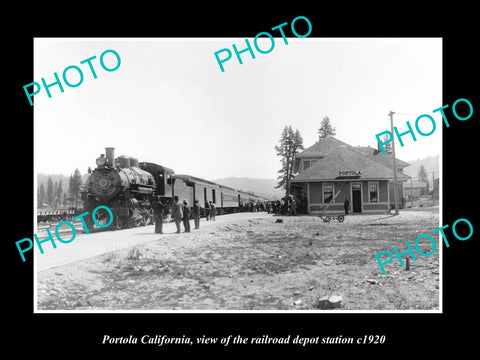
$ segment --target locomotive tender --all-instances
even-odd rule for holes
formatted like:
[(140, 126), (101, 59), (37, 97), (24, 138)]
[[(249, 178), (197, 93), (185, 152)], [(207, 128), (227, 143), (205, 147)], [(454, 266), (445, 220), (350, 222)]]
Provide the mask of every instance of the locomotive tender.
[[(97, 167), (88, 175), (88, 190), (81, 195), (84, 202), (84, 210), (90, 213), (100, 205), (109, 206), (114, 216), (112, 226), (118, 229), (148, 224), (153, 220), (152, 203), (156, 197), (160, 199), (171, 208), (175, 194), (181, 200), (185, 199), (189, 202), (189, 206), (193, 205), (194, 200), (198, 199), (202, 208), (209, 201), (215, 203), (219, 214), (235, 212), (245, 203), (266, 201), (266, 199), (206, 180), (188, 175), (175, 174), (173, 170), (157, 164), (148, 162), (139, 162), (135, 158), (124, 156), (115, 157), (114, 148), (108, 147), (105, 150), (105, 155), (101, 154), (96, 160)], [(106, 212), (97, 211), (97, 221), (101, 224), (110, 221)], [(89, 229), (95, 226), (90, 218)]]

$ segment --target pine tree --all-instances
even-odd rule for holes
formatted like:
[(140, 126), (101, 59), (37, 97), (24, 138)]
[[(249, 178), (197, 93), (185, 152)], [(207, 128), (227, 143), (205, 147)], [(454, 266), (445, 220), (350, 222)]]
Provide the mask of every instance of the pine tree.
[(427, 182), (428, 179), (426, 178), (428, 177), (427, 174), (426, 170), (423, 164), (422, 164), (419, 169), (418, 172), (418, 180), (422, 182)]
[(331, 125), (330, 120), (326, 115), (322, 120), (321, 125), (322, 126), (318, 129), (319, 139), (322, 139), (327, 137), (331, 135), (333, 136), (336, 135), (336, 129)]
[(55, 207), (61, 206), (62, 201), (63, 187), (63, 183), (61, 179), (60, 179), (56, 187), (55, 195), (56, 199), (55, 203)]
[(58, 189), (58, 184), (55, 180), (54, 184), (53, 197), (53, 206), (55, 210), (57, 209), (58, 201), (57, 195)]
[(69, 178), (69, 184), (68, 195), (69, 193), (68, 199), (71, 204), (74, 202), (74, 197), (75, 199), (73, 188), (73, 175), (70, 175)]
[(299, 151), (304, 149), (303, 144), (303, 140), (298, 130), (294, 132), (291, 126), (286, 126), (282, 132), (279, 146), (275, 146), (276, 154), (281, 157), (282, 168), (278, 172), (279, 174), (278, 179), (279, 181), (276, 188), (282, 188), (286, 190), (286, 195), (290, 195), (290, 183), (294, 175), (293, 171), (295, 158)]
[(70, 184), (69, 183), (70, 192), (72, 199), (72, 201), (74, 201), (76, 209), (78, 206), (78, 201), (82, 184), (82, 179), (80, 171), (76, 168), (73, 175), (69, 180)]
[(40, 184), (39, 189), (37, 193), (37, 207), (42, 207), (46, 200), (46, 194), (44, 184), (42, 184), (44, 183)]
[(51, 177), (49, 175), (47, 183), (47, 202), (49, 206), (53, 207), (54, 203), (54, 195), (55, 197), (54, 190), (54, 185)]

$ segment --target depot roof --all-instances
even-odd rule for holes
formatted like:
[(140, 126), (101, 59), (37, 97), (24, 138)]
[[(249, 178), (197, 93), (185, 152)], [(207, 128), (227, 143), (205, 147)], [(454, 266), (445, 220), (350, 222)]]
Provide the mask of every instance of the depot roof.
[(333, 150), (342, 146), (351, 146), (337, 139), (332, 136), (330, 136), (321, 139), (317, 142), (297, 155), (296, 156), (297, 159), (304, 158), (316, 158), (324, 156), (328, 154)]
[[(345, 144), (327, 154), (322, 158), (318, 159), (313, 165), (296, 176), (291, 182), (305, 182), (329, 180), (345, 180), (349, 179), (356, 180), (388, 180), (393, 179), (393, 172), (390, 168), (370, 159), (361, 152), (350, 146)], [(397, 179), (402, 182), (410, 177), (397, 171)], [(350, 176), (354, 172), (359, 175)]]
[[(392, 169), (393, 169), (393, 154), (383, 154), (380, 150), (373, 148), (369, 146), (365, 147), (358, 146), (354, 148), (364, 154), (364, 155), (377, 162)], [(402, 168), (406, 167), (410, 165), (410, 163), (404, 161), (397, 158), (395, 158), (397, 168)]]
[[(336, 149), (343, 147), (348, 147), (358, 151), (370, 159), (393, 170), (393, 156), (390, 154), (384, 154), (379, 150), (369, 146), (365, 147), (361, 146), (354, 147), (332, 136), (330, 136), (321, 139), (311, 146), (300, 153), (296, 155), (296, 162), (295, 166), (297, 171), (299, 164), (301, 158), (312, 158), (317, 159), (327, 155)], [(395, 158), (397, 169), (409, 166), (410, 164), (397, 158)]]

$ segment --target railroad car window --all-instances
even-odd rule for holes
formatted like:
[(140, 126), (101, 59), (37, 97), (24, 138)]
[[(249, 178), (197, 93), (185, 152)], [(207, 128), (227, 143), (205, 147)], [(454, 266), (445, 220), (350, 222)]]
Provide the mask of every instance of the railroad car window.
[[(170, 185), (172, 184), (172, 178), (171, 174), (167, 174), (167, 184)], [(162, 176), (163, 178), (163, 175)]]

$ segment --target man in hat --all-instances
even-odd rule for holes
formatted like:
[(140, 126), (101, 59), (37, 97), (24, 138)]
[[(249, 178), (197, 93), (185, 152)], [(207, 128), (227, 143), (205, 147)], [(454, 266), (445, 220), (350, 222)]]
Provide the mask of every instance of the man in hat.
[(216, 207), (215, 203), (214, 203), (210, 201), (210, 219), (214, 221), (215, 220), (216, 212)]
[(290, 215), (296, 216), (296, 211), (297, 206), (295, 198), (292, 195), (291, 200)]
[(344, 200), (344, 205), (345, 215), (347, 215), (349, 210), (349, 201), (347, 197), (345, 195)]
[(195, 229), (199, 229), (200, 223), (200, 211), (199, 200), (195, 198), (193, 207), (192, 209), (194, 221)]
[(176, 233), (180, 233), (180, 224), (182, 220), (183, 216), (183, 207), (182, 202), (179, 201), (178, 196), (174, 195), (174, 203), (172, 207), (172, 218), (174, 219), (176, 226), (177, 230)]
[(161, 201), (159, 196), (158, 195), (152, 205), (152, 208), (154, 213), (155, 233), (162, 234), (163, 234), (163, 222), (164, 206)]
[(208, 222), (210, 215), (210, 202), (209, 202), (205, 200), (205, 211), (206, 219)]
[(189, 219), (190, 221), (191, 212), (190, 208), (188, 205), (188, 201), (184, 199), (183, 202), (183, 222), (185, 230), (185, 232), (190, 232), (190, 226)]

